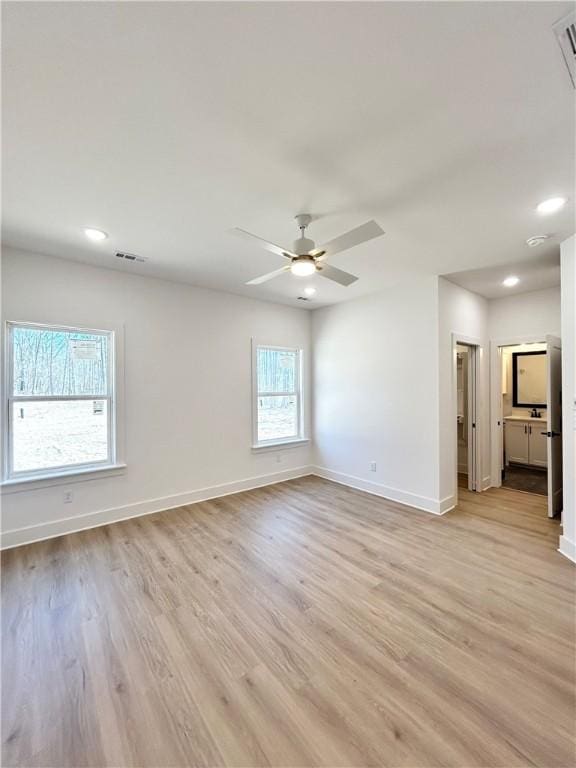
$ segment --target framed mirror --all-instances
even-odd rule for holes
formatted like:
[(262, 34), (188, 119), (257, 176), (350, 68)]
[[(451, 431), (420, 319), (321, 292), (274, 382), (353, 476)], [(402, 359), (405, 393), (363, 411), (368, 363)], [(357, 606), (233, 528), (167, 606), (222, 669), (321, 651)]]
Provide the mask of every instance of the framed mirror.
[(546, 350), (531, 352), (514, 352), (512, 356), (513, 378), (513, 407), (547, 407), (546, 386)]

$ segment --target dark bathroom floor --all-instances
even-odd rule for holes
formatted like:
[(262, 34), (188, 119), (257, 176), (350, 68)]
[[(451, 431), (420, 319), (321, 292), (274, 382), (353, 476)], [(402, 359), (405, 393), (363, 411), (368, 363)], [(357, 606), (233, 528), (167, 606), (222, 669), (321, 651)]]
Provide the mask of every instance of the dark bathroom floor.
[(545, 496), (547, 495), (547, 470), (538, 470), (519, 466), (509, 465), (503, 474), (502, 483), (502, 487), (517, 490), (533, 493)]

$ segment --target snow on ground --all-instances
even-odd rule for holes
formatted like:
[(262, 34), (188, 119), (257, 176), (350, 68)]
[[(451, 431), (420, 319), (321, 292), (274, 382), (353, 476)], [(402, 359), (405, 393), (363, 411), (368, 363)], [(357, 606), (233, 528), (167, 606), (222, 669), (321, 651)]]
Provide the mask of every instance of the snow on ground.
[(259, 409), (258, 418), (258, 437), (259, 441), (295, 437), (298, 432), (296, 421), (296, 406), (294, 404), (290, 406), (277, 408), (272, 407)]
[[(107, 460), (107, 428), (106, 401), (90, 401), (42, 402), (15, 402), (13, 408), (13, 423), (14, 445), (13, 472), (27, 471)], [(102, 406), (101, 413), (95, 413), (95, 403)]]

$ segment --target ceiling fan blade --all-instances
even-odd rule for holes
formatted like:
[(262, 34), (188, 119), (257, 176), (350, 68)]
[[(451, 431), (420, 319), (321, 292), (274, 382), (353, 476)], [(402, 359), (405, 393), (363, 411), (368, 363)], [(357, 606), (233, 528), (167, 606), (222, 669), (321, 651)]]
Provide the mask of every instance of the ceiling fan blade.
[(376, 221), (372, 220), (344, 234), (313, 250), (310, 255), (317, 255), (322, 254), (323, 259), (380, 236), (384, 234), (384, 230), (378, 225)]
[(317, 274), (336, 282), (344, 286), (348, 286), (358, 280), (358, 277), (325, 263), (317, 264)]
[(277, 255), (292, 259), (297, 255), (291, 251), (265, 240), (240, 228), (233, 228), (229, 232), (251, 242), (256, 243), (261, 247)]
[(247, 282), (246, 285), (258, 285), (266, 282), (290, 270), (290, 266), (286, 266), (279, 269), (253, 279)]

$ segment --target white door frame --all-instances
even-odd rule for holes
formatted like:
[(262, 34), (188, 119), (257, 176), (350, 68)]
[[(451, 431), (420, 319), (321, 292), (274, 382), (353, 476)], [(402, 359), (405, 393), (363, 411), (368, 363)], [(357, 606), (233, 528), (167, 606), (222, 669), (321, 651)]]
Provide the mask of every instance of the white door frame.
[(470, 347), (469, 390), (471, 397), (469, 412), (469, 422), (472, 427), (469, 431), (469, 451), (468, 466), (473, 471), (469, 473), (469, 488), (473, 483), (475, 492), (483, 491), (482, 482), (482, 432), (481, 427), (483, 419), (482, 400), (480, 396), (481, 375), (483, 362), (483, 346), (480, 338), (452, 332), (452, 407), (451, 411), (453, 423), (453, 495), (456, 505), (458, 501), (458, 427), (457, 422), (458, 410), (457, 387), (457, 345)]
[(524, 344), (539, 343), (546, 344), (546, 334), (535, 334), (526, 336), (514, 336), (490, 340), (490, 469), (491, 487), (501, 487), (502, 481), (501, 465), (503, 445), (502, 384), (502, 376), (501, 357), (499, 351), (500, 347), (513, 346)]

